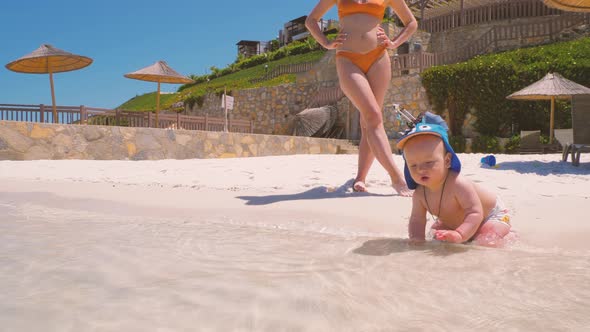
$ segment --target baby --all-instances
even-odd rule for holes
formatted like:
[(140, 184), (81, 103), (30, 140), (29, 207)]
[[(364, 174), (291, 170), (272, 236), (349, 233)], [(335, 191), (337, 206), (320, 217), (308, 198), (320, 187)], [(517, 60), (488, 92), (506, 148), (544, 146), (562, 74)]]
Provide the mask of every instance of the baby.
[(432, 226), (433, 236), (437, 240), (455, 243), (462, 243), (472, 241), (479, 245), (492, 246), (501, 246), (511, 227), (508, 211), (496, 195), (483, 189), (460, 174), (461, 164), (449, 143), (446, 128), (438, 124), (426, 123), (424, 120), (398, 141), (397, 147), (402, 150), (405, 161), (404, 173), (409, 189), (415, 189), (412, 201), (412, 209), (409, 225), (409, 235), (411, 243), (418, 243), (425, 240), (425, 233), (427, 210), (435, 221)]

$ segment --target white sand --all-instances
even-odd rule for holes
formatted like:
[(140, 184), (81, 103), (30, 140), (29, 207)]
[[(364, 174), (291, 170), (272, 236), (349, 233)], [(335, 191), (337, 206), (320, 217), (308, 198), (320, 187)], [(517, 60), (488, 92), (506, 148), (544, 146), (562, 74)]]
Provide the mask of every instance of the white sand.
[[(506, 328), (533, 330), (582, 330), (589, 326), (590, 288), (590, 165), (583, 155), (580, 168), (559, 161), (560, 155), (497, 155), (499, 169), (482, 168), (479, 164), (482, 154), (461, 155), (464, 175), (498, 193), (513, 211), (513, 225), (521, 240), (505, 249), (431, 243), (420, 249), (409, 248), (405, 241), (411, 199), (395, 196), (383, 169), (376, 162), (369, 176), (369, 194), (351, 193), (349, 188), (356, 169), (356, 155), (289, 156), (215, 160), (113, 161), (0, 161), (0, 331), (77, 331), (314, 330), (363, 331), (384, 330), (494, 330)], [(401, 167), (401, 156), (394, 157)]]

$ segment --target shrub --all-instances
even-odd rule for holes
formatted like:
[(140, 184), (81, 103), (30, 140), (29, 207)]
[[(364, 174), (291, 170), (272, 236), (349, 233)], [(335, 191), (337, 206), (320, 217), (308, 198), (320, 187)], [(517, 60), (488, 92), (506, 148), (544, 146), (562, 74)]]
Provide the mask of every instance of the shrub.
[(504, 147), (504, 152), (510, 154), (517, 153), (520, 145), (520, 135), (516, 134), (518, 135), (513, 135), (508, 141)]
[(205, 97), (202, 95), (191, 95), (184, 99), (184, 102), (187, 106), (188, 104), (189, 109), (192, 109), (195, 104), (197, 104), (199, 108), (203, 106)]
[(298, 54), (302, 54), (306, 53), (310, 51), (310, 46), (307, 45), (309, 44), (298, 42), (297, 43), (293, 43), (294, 45), (293, 47), (289, 48), (289, 54), (295, 55)]
[(289, 55), (289, 50), (287, 47), (283, 47), (272, 53), (269, 56), (269, 60), (272, 61), (278, 60), (285, 57)]
[(491, 136), (482, 135), (475, 138), (472, 143), (472, 152), (477, 153), (496, 153), (500, 152), (500, 149), (498, 140), (495, 136)]
[[(452, 132), (461, 127), (467, 112), (472, 111), (477, 118), (475, 128), (481, 135), (508, 137), (515, 131), (543, 128), (545, 131), (549, 126), (549, 101), (507, 101), (506, 96), (527, 86), (543, 77), (549, 72), (557, 72), (581, 85), (590, 86), (590, 38), (586, 37), (574, 41), (558, 43), (475, 57), (467, 62), (450, 65), (431, 67), (422, 73), (422, 82), (428, 97), (436, 112), (440, 114), (445, 110), (449, 111), (449, 125)], [(556, 127), (567, 127), (571, 120), (568, 103), (559, 102), (557, 106), (556, 119)]]
[(256, 55), (245, 59), (236, 64), (237, 69), (244, 69), (256, 66), (268, 61), (268, 55), (266, 54), (259, 54), (261, 55)]
[(449, 142), (455, 153), (461, 153), (465, 152), (466, 146), (466, 141), (465, 137), (458, 135), (454, 136), (450, 136), (449, 138)]

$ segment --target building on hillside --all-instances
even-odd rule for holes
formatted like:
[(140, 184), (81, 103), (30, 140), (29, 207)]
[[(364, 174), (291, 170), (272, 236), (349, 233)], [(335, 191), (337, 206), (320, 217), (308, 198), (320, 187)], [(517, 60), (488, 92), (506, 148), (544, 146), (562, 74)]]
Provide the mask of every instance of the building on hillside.
[[(307, 30), (305, 23), (307, 16), (302, 16), (288, 22), (284, 24), (284, 28), (279, 31), (279, 45), (282, 46), (289, 44), (294, 41), (301, 40), (311, 35)], [(338, 29), (338, 21), (330, 19), (328, 20), (321, 19), (318, 23), (321, 31), (325, 33)]]
[[(256, 55), (265, 53), (273, 50), (273, 43), (275, 48), (284, 46), (298, 40), (303, 39), (310, 35), (305, 25), (306, 16), (302, 16), (286, 23), (285, 22), (284, 29), (279, 31), (278, 44), (274, 41), (262, 41), (242, 40), (237, 43), (238, 51), (238, 55), (241, 54), (247, 58)], [(325, 20), (321, 19), (318, 24), (322, 32), (327, 33), (338, 30), (338, 22), (335, 20)]]
[(270, 47), (271, 43), (270, 42), (258, 41), (245, 40), (241, 40), (236, 44), (238, 48), (238, 55), (241, 54), (247, 58), (255, 55), (262, 54), (266, 52), (270, 51)]

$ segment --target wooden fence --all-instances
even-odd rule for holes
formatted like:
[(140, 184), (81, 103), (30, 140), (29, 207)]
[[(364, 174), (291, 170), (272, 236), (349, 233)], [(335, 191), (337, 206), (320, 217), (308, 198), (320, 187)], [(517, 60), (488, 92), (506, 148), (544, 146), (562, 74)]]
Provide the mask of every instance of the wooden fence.
[(395, 76), (399, 76), (407, 74), (411, 71), (415, 71), (422, 72), (423, 70), (433, 66), (438, 65), (437, 61), (436, 54), (427, 52), (420, 51), (414, 53), (395, 55), (391, 57), (392, 75)]
[(584, 22), (590, 23), (590, 15), (586, 14), (564, 14), (548, 22), (536, 23), (525, 23), (499, 26), (495, 26), (476, 40), (465, 47), (435, 54), (435, 61), (437, 65), (457, 63), (464, 61), (479, 55), (505, 49), (507, 47), (502, 47), (502, 42), (517, 40), (519, 41), (518, 45), (521, 46), (529, 45), (527, 39), (548, 37), (552, 41), (560, 33), (566, 29), (576, 26)]
[(425, 18), (419, 22), (419, 28), (430, 33), (441, 32), (461, 26), (487, 23), (492, 21), (505, 20), (553, 15), (558, 15), (564, 12), (560, 10), (548, 7), (544, 5), (542, 0), (515, 0), (499, 3), (493, 3), (486, 5), (465, 9), (462, 11), (451, 11), (450, 13), (430, 18)]
[(590, 14), (574, 14), (568, 13), (555, 18), (547, 22), (514, 24), (510, 25), (496, 26), (492, 28), (481, 36), (464, 47), (445, 52), (430, 53), (421, 51), (413, 53), (396, 55), (391, 57), (392, 69), (393, 76), (398, 76), (406, 74), (413, 70), (420, 72), (432, 66), (450, 64), (461, 62), (472, 58), (478, 55), (509, 49), (505, 44), (517, 40), (518, 42), (512, 44), (520, 46), (531, 45), (533, 40), (537, 39), (546, 38), (553, 40), (563, 31), (583, 23), (590, 24)]
[(291, 64), (283, 64), (276, 67), (262, 77), (250, 80), (251, 83), (256, 83), (272, 79), (281, 75), (295, 73), (299, 73), (308, 71), (312, 69), (313, 65), (318, 62), (303, 62), (305, 63)]
[[(135, 112), (97, 108), (82, 106), (77, 107), (69, 106), (57, 106), (57, 123), (68, 124), (111, 125), (131, 127), (142, 127), (214, 131), (224, 131), (225, 123), (224, 119), (206, 116), (189, 116), (178, 113), (172, 114), (160, 113), (159, 118), (159, 123), (156, 125), (155, 116), (152, 112)], [(28, 105), (0, 104), (0, 120), (50, 123), (54, 122), (51, 106), (43, 105)], [(234, 119), (229, 118), (228, 123), (228, 132), (253, 133), (253, 121)]]

